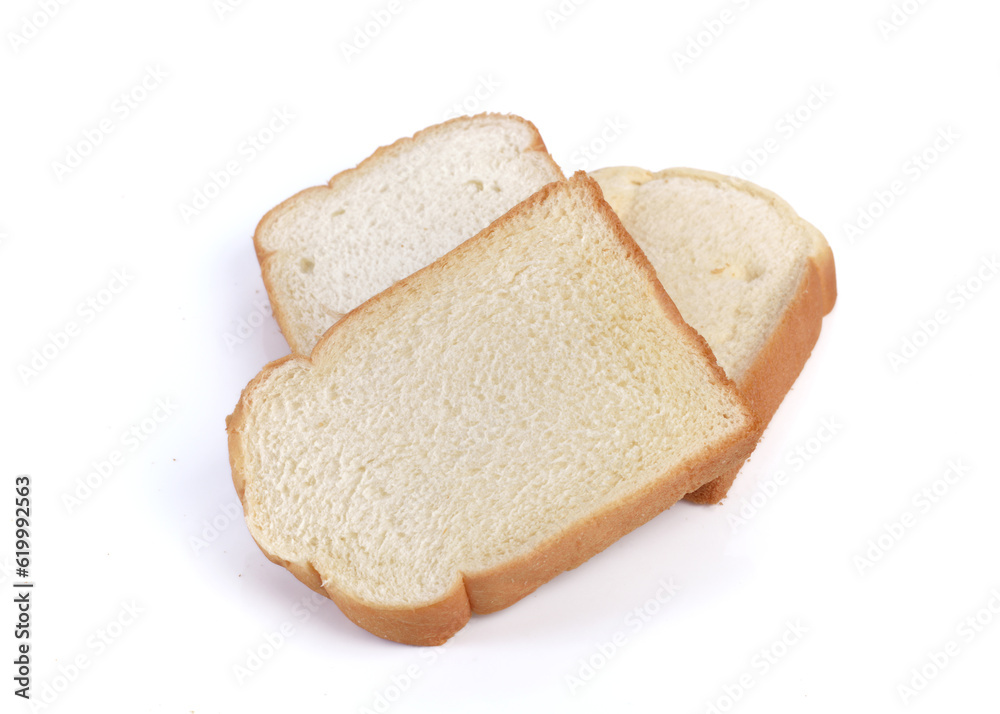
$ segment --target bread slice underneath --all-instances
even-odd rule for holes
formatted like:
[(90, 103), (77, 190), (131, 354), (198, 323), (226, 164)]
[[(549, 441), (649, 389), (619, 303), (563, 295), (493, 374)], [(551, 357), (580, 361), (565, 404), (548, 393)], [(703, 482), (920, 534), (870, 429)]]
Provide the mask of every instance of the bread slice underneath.
[[(833, 255), (824, 237), (778, 196), (749, 182), (699, 170), (673, 169), (654, 173), (630, 166), (597, 170), (592, 174), (629, 233), (642, 248), (684, 319), (706, 339), (722, 368), (743, 392), (765, 428), (803, 367), (818, 338), (823, 316), (831, 310), (837, 297)], [(691, 501), (716, 504), (728, 493), (739, 467), (688, 495)]]
[(341, 316), (390, 285), (432, 262), (473, 235), (548, 183), (562, 179), (563, 174), (547, 152), (537, 129), (529, 122), (517, 116), (486, 114), (459, 118), (429, 128), (378, 150), (356, 168), (337, 174), (325, 185), (302, 191), (270, 211), (259, 223), (253, 239), (276, 320), (294, 353), (309, 354), (320, 337)]
[(506, 608), (560, 572), (575, 567), (695, 489), (740, 464), (752, 449), (758, 429), (752, 411), (716, 364), (703, 339), (684, 323), (643, 255), (605, 202), (596, 183), (581, 173), (569, 180), (549, 185), (452, 252), (355, 309), (328, 331), (309, 357), (293, 355), (269, 364), (245, 389), (227, 425), (234, 484), (243, 504), (249, 530), (266, 555), (336, 603), (355, 623), (384, 638), (422, 646), (443, 643), (475, 613)]

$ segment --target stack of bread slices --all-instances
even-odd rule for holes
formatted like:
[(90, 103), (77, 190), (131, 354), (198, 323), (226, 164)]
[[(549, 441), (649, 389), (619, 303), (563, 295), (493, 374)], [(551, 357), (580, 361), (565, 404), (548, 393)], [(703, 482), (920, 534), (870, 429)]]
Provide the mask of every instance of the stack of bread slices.
[(833, 257), (824, 237), (777, 196), (751, 183), (702, 171), (613, 168), (564, 178), (532, 124), (513, 115), (484, 115), (455, 119), (378, 150), (358, 166), (283, 202), (260, 221), (254, 241), (274, 313), (293, 353), (266, 366), (245, 389), (227, 424), (233, 478), (250, 532), (267, 557), (334, 601), (351, 620), (379, 636), (408, 644), (440, 645), (471, 617), (507, 607), (559, 573), (580, 564), (682, 498), (706, 504), (721, 501), (808, 357), (836, 297)]

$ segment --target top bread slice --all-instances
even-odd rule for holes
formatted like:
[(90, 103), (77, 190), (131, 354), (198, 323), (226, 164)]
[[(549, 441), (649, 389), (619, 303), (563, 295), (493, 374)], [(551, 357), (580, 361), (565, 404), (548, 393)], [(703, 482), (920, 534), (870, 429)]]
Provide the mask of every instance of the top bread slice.
[[(743, 392), (765, 428), (803, 367), (819, 335), (823, 316), (831, 310), (837, 297), (833, 255), (825, 238), (778, 196), (750, 182), (694, 169), (672, 169), (654, 173), (630, 166), (597, 170), (592, 174), (629, 233), (642, 248), (684, 319), (706, 339), (722, 368)], [(727, 494), (739, 468), (687, 497), (701, 503), (717, 503)]]
[(443, 643), (476, 612), (491, 612), (510, 605), (562, 571), (577, 566), (698, 487), (742, 462), (753, 447), (758, 428), (752, 411), (716, 363), (704, 340), (682, 320), (649, 264), (602, 197), (598, 185), (581, 172), (569, 180), (550, 184), (458, 248), (355, 309), (330, 329), (308, 357), (294, 354), (270, 364), (247, 386), (227, 424), (233, 476), (250, 532), (268, 557), (335, 602), (351, 620), (379, 636), (404, 643), (428, 645)]
[(547, 152), (538, 131), (530, 122), (512, 115), (486, 114), (449, 120), (379, 150), (357, 167), (334, 176), (327, 185), (302, 191), (270, 211), (257, 226), (254, 241), (275, 318), (294, 353), (309, 354), (321, 335), (340, 317), (369, 298), (448, 252), (548, 183), (562, 179), (564, 175)]

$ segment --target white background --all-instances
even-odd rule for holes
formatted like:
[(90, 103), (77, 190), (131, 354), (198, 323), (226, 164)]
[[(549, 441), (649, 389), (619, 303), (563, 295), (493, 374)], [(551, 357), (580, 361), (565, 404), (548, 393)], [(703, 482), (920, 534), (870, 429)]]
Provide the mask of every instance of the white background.
[[(13, 479), (20, 472), (33, 477), (33, 691), (45, 711), (176, 712), (324, 711), (712, 711), (995, 711), (1000, 648), (997, 367), (1000, 278), (975, 283), (983, 260), (997, 255), (999, 6), (986, 1), (903, 3), (910, 12), (890, 33), (891, 1), (610, 2), (553, 3), (407, 0), (363, 50), (346, 58), (344, 48), (388, 2), (246, 1), (222, 16), (213, 1), (66, 3), (46, 18), (41, 1), (9, 0), (3, 4), (0, 88), (0, 259), (2, 362), (2, 671), (4, 711), (29, 710), (12, 692)], [(247, 381), (288, 347), (258, 306), (265, 297), (250, 235), (273, 204), (360, 161), (377, 147), (463, 111), (512, 111), (533, 120), (564, 171), (630, 163), (652, 169), (684, 165), (744, 175), (779, 193), (828, 236), (836, 257), (840, 297), (810, 361), (723, 506), (679, 504), (579, 568), (560, 576), (510, 609), (474, 619), (442, 650), (422, 650), (375, 639), (261, 555), (234, 509), (223, 421)], [(253, 156), (244, 142), (267, 126), (275, 110), (295, 118)], [(859, 236), (846, 229), (898, 180), (896, 197)], [(103, 122), (111, 129), (74, 169), (56, 166)], [(96, 313), (87, 311), (120, 270), (128, 284)], [(123, 459), (89, 491), (79, 485), (117, 450)], [(932, 677), (904, 706), (901, 689), (924, 664)], [(214, 197), (187, 221), (181, 210), (206, 189)], [(208, 187), (231, 160), (239, 170), (220, 191)], [(920, 345), (902, 365), (889, 361), (909, 337)], [(969, 466), (951, 485), (943, 480), (951, 459)], [(679, 590), (665, 605), (654, 599), (670, 578)], [(781, 642), (789, 622), (807, 630), (789, 646)], [(955, 644), (938, 673), (927, 656)], [(122, 437), (146, 419), (142, 442)], [(728, 21), (690, 44), (726, 10)], [(635, 607), (656, 611), (639, 627)], [(145, 95), (129, 109), (119, 95)], [(980, 614), (979, 632), (961, 623)], [(779, 654), (765, 667), (761, 649)], [(920, 493), (937, 485), (933, 504)], [(971, 301), (953, 291), (969, 284)]]

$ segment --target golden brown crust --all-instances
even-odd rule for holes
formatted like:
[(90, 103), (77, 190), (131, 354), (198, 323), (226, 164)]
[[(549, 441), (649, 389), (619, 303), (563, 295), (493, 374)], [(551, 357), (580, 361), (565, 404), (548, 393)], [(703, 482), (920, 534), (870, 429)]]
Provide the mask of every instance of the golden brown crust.
[(743, 463), (757, 443), (752, 431), (734, 435), (713, 449), (708, 449), (672, 470), (644, 490), (636, 492), (579, 522), (535, 549), (531, 554), (484, 572), (465, 575), (465, 583), (474, 613), (489, 613), (508, 607), (560, 573), (577, 567), (625, 535), (670, 507), (700, 484), (717, 478)]
[[(332, 177), (325, 185), (315, 186), (302, 190), (268, 211), (256, 227), (253, 238), (256, 253), (261, 267), (262, 277), (272, 308), (272, 313), (292, 351), (299, 354), (308, 354), (311, 350), (309, 345), (298, 341), (292, 322), (292, 318), (283, 307), (282, 302), (277, 295), (275, 283), (272, 278), (270, 263), (275, 251), (267, 251), (262, 244), (262, 230), (281, 213), (294, 207), (311, 192), (332, 190), (340, 182), (346, 179), (354, 172), (366, 169), (399, 152), (428, 134), (438, 133), (455, 124), (471, 122), (486, 118), (503, 118), (519, 122), (529, 127), (533, 135), (531, 143), (525, 151), (535, 151), (547, 154), (547, 150), (539, 132), (533, 123), (517, 115), (494, 113), (482, 113), (474, 116), (459, 116), (421, 130), (412, 136), (399, 139), (393, 143), (379, 148), (355, 167), (340, 172)], [(561, 177), (563, 173), (549, 156), (553, 167)]]
[[(827, 266), (819, 267), (817, 259), (810, 258), (805, 274), (794, 297), (781, 316), (778, 326), (739, 383), (739, 387), (757, 414), (760, 421), (762, 433), (803, 368), (819, 336), (823, 317), (831, 303), (829, 293), (824, 291), (822, 271), (833, 272), (832, 259)], [(736, 468), (686, 496), (687, 500), (703, 504), (719, 503), (727, 494), (743, 463)]]
[[(814, 247), (794, 296), (781, 315), (768, 340), (739, 382), (738, 386), (758, 416), (760, 436), (803, 368), (819, 336), (823, 317), (832, 310), (837, 297), (834, 259), (829, 244), (818, 230), (799, 216), (788, 203), (772, 192), (748, 181), (711, 172), (687, 168), (670, 169), (654, 173), (631, 167), (618, 167), (600, 170), (610, 175), (618, 172), (629, 177), (632, 185), (640, 185), (646, 181), (674, 177), (691, 178), (729, 186), (765, 200), (788, 221), (799, 224), (812, 239)], [(742, 465), (742, 461), (727, 473), (687, 495), (686, 500), (703, 504), (719, 503), (727, 494)]]
[(442, 644), (467, 623), (471, 616), (469, 599), (460, 576), (441, 600), (420, 608), (389, 608), (373, 606), (338, 588), (334, 582), (323, 584), (322, 576), (311, 562), (300, 563), (292, 562), (273, 556), (257, 542), (258, 547), (271, 562), (286, 568), (301, 582), (319, 594), (333, 601), (342, 612), (355, 624), (384, 639), (411, 645), (433, 646)]
[[(261, 547), (268, 559), (289, 569), (301, 582), (332, 599), (353, 622), (381, 637), (406, 644), (431, 645), (443, 643), (466, 624), (471, 612), (488, 613), (507, 607), (563, 571), (576, 567), (670, 506), (687, 493), (741, 465), (753, 449), (760, 431), (751, 409), (743, 403), (746, 425), (727, 439), (678, 466), (641, 491), (632, 493), (542, 543), (530, 554), (482, 572), (459, 574), (455, 583), (441, 599), (413, 608), (389, 608), (360, 599), (338, 588), (334, 582), (323, 583), (320, 574), (310, 562), (294, 563), (274, 556)], [(706, 342), (684, 321), (659, 282), (651, 265), (603, 198), (599, 185), (580, 171), (569, 180), (549, 184), (506, 215), (438, 260), (354, 309), (325, 333), (309, 358), (292, 354), (267, 365), (247, 386), (227, 424), (234, 484), (246, 511), (243, 429), (247, 405), (254, 400), (254, 391), (267, 380), (273, 371), (292, 359), (312, 364), (348, 321), (356, 319), (392, 291), (406, 291), (427, 272), (436, 270), (439, 263), (454, 259), (489, 237), (490, 233), (529, 208), (545, 200), (552, 192), (574, 186), (584, 189), (593, 198), (636, 268), (646, 279), (651, 292), (668, 318), (708, 360), (718, 383), (726, 385), (742, 403), (739, 393), (717, 364)]]

